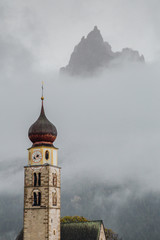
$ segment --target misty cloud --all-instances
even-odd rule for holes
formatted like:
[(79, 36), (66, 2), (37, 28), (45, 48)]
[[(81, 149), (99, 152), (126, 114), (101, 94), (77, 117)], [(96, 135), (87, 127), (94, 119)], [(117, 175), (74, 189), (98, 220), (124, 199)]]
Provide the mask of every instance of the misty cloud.
[[(58, 137), (55, 145), (60, 148), (59, 153), (59, 162), (63, 169), (62, 179), (68, 180), (85, 176), (102, 181), (118, 183), (122, 184), (126, 181), (133, 180), (138, 181), (143, 188), (159, 190), (159, 185), (157, 179), (159, 179), (159, 165), (160, 115), (158, 109), (160, 97), (159, 96), (159, 71), (157, 67), (151, 65), (143, 66), (136, 65), (132, 66), (128, 66), (123, 69), (118, 69), (116, 72), (112, 69), (95, 78), (85, 80), (81, 79), (75, 80), (71, 78), (60, 79), (54, 74), (49, 74), (45, 76), (45, 107), (47, 116), (56, 126), (58, 130)], [(26, 148), (31, 146), (27, 136), (27, 132), (30, 125), (37, 119), (40, 109), (41, 81), (44, 76), (34, 74), (34, 79), (24, 79), (22, 83), (15, 81), (11, 83), (12, 89), (8, 89), (8, 85), (4, 85), (1, 93), (1, 111), (2, 115), (1, 122), (1, 136), (0, 141), (3, 146), (1, 154), (3, 159), (15, 159), (16, 157), (26, 159), (27, 165), (27, 153)], [(11, 143), (8, 149), (8, 140)]]
[[(59, 164), (62, 168), (62, 215), (83, 215), (91, 219), (104, 219), (106, 226), (111, 227), (120, 234), (126, 232), (127, 216), (130, 221), (130, 226), (137, 222), (136, 216), (143, 224), (143, 215), (130, 216), (137, 208), (139, 214), (141, 209), (146, 213), (146, 206), (156, 206), (153, 210), (157, 219), (160, 202), (159, 195), (159, 190), (160, 153), (159, 149), (160, 137), (160, 113), (159, 109), (160, 95), (159, 91), (160, 87), (159, 52), (159, 1), (153, 1), (102, 1), (48, 1), (36, 0), (31, 2), (2, 0), (0, 4), (1, 21), (0, 26), (0, 68), (1, 72), (0, 103), (1, 114), (0, 123), (0, 138), (1, 154), (0, 185), (1, 203), (4, 211), (2, 217), (7, 216), (11, 227), (17, 215), (17, 221), (11, 231), (7, 229), (10, 239), (20, 227), (19, 223), (23, 214), (23, 166), (27, 164), (27, 148), (31, 146), (27, 133), (30, 126), (38, 117), (40, 111), (41, 83), (44, 79), (45, 110), (47, 117), (54, 123), (58, 130), (58, 136), (54, 146), (59, 147)], [(92, 78), (60, 78), (55, 70), (66, 64), (75, 44), (79, 41), (82, 35), (86, 35), (95, 25), (99, 27), (105, 39), (113, 45), (113, 50), (117, 51), (126, 46), (137, 49), (144, 54), (147, 61), (159, 59), (143, 66), (136, 64), (131, 66), (127, 64), (115, 69), (111, 68)], [(0, 231), (6, 226), (5, 221)]]

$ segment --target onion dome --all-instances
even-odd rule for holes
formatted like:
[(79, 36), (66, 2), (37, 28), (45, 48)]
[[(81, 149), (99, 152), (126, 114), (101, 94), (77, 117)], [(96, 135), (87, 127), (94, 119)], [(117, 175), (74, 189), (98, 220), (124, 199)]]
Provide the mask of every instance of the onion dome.
[(56, 128), (47, 118), (44, 111), (43, 102), (44, 99), (42, 95), (41, 101), (42, 99), (42, 104), (41, 111), (40, 115), (36, 122), (29, 128), (28, 135), (30, 140), (32, 141), (33, 145), (33, 146), (42, 145), (53, 145), (53, 143), (55, 140), (57, 136), (57, 130)]

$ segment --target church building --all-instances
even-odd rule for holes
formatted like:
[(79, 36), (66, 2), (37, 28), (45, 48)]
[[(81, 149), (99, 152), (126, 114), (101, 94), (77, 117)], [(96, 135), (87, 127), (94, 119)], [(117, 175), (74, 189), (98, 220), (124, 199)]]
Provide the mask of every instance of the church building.
[(24, 167), (24, 217), (23, 228), (15, 240), (80, 240), (84, 239), (89, 240), (106, 240), (104, 225), (102, 221), (93, 221), (73, 223), (61, 223), (60, 219), (61, 201), (61, 195), (60, 191), (61, 187), (61, 169), (58, 165), (58, 149), (53, 144), (57, 136), (57, 132), (56, 128), (46, 117), (44, 109), (44, 99), (42, 93), (42, 103), (40, 115), (36, 122), (29, 128), (28, 136), (33, 144), (28, 150), (28, 165)]

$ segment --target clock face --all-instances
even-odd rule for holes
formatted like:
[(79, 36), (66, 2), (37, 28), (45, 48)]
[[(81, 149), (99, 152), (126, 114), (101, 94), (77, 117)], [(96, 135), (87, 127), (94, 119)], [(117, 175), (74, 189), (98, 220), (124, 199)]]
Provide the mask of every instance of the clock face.
[(33, 152), (32, 157), (33, 162), (37, 163), (41, 161), (42, 157), (42, 155), (41, 151), (37, 150)]

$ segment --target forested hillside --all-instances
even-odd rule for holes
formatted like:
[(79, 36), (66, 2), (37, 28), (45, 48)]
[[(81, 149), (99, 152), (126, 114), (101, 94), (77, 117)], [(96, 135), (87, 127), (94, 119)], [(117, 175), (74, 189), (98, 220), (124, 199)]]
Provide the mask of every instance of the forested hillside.
[[(67, 189), (62, 188), (62, 216), (73, 215), (85, 216), (88, 220), (103, 220), (106, 228), (111, 229), (118, 234), (124, 240), (143, 240), (141, 239), (150, 240), (158, 240), (160, 233), (159, 225), (160, 221), (160, 193), (153, 193), (139, 194), (139, 197), (136, 192), (132, 192), (127, 198), (125, 195), (126, 188), (121, 186), (111, 186), (104, 184), (88, 183), (83, 187), (79, 185), (77, 188), (73, 186)], [(0, 240), (13, 240), (22, 227), (23, 219), (23, 194), (15, 196), (1, 196), (0, 203)], [(124, 198), (121, 196), (124, 195)]]

